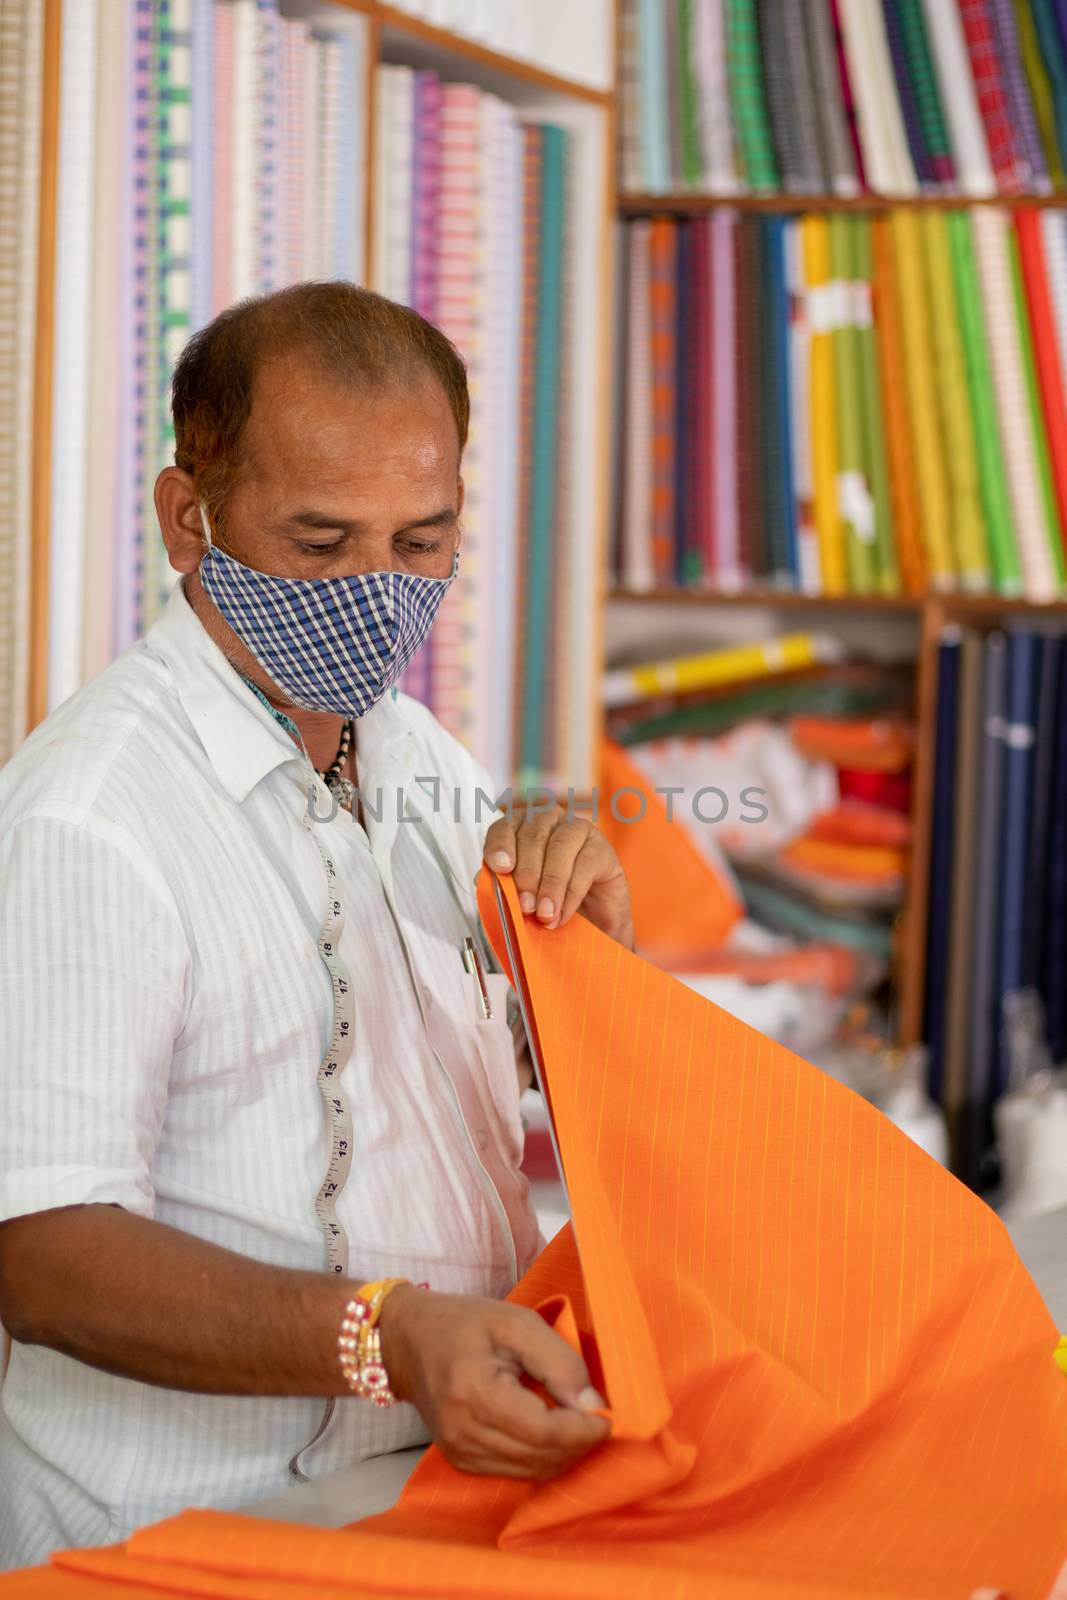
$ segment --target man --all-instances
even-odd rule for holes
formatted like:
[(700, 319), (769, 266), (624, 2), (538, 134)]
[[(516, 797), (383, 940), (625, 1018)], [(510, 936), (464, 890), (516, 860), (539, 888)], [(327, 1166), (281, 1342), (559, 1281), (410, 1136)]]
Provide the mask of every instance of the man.
[[(0, 1408), (0, 1567), (36, 1562), (57, 1546), (106, 1542), (190, 1504), (236, 1506), (338, 1467), (434, 1439), (466, 1471), (544, 1478), (562, 1470), (606, 1435), (583, 1362), (533, 1314), (500, 1301), (540, 1248), (523, 1178), (514, 1040), (478, 925), (472, 884), (481, 861), (513, 874), (525, 909), (553, 928), (580, 911), (617, 939), (633, 942), (625, 878), (609, 845), (588, 825), (555, 815), (477, 820), (487, 778), (427, 712), (391, 687), (427, 631), (456, 565), (468, 407), (464, 368), (446, 339), (413, 313), (345, 283), (305, 284), (231, 309), (191, 340), (174, 376), (175, 465), (159, 474), (154, 500), (172, 566), (185, 577), (149, 635), (45, 722), (0, 776), (0, 1016), (0, 1318), (14, 1342)], [(356, 1397), (339, 1361), (338, 1336), (357, 1283), (407, 1278), (381, 1301), (380, 1354), (395, 1406)], [(519, 1381), (525, 1372), (560, 1402), (549, 1408)]]

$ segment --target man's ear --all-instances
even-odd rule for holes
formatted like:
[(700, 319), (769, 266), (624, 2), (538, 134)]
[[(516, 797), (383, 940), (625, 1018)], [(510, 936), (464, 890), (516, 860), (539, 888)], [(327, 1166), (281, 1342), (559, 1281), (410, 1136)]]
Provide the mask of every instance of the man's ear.
[(191, 475), (178, 467), (171, 466), (163, 469), (157, 478), (154, 491), (154, 500), (157, 516), (171, 567), (179, 573), (189, 574), (197, 571), (206, 547), (206, 541), (201, 519), (195, 483)]

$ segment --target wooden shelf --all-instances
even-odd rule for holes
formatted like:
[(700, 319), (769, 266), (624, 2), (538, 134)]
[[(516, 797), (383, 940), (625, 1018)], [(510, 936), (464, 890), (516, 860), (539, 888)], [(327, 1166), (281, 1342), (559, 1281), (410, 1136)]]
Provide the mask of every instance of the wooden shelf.
[(506, 77), (540, 91), (549, 91), (606, 107), (613, 102), (611, 91), (598, 89), (552, 72), (525, 60), (502, 53), (480, 43), (426, 22), (383, 0), (339, 0), (344, 4), (369, 16), (379, 29), (382, 42), (387, 46), (400, 40), (408, 41), (416, 47), (426, 47), (471, 65)]
[(867, 193), (848, 198), (830, 195), (797, 195), (780, 192), (771, 194), (715, 195), (681, 192), (668, 194), (623, 194), (619, 196), (619, 211), (624, 217), (663, 214), (702, 214), (718, 208), (730, 207), (741, 212), (781, 214), (800, 212), (837, 212), (866, 214), (894, 209), (934, 210), (991, 207), (1014, 209), (1034, 206), (1047, 209), (1067, 209), (1067, 192), (1045, 195), (1000, 196), (978, 198), (955, 194), (930, 194), (918, 196), (896, 197)]
[(612, 603), (645, 605), (664, 604), (729, 608), (762, 607), (810, 612), (883, 612), (918, 617), (928, 609), (937, 609), (949, 620), (982, 619), (1013, 615), (1067, 619), (1067, 599), (1044, 603), (989, 595), (931, 593), (923, 596), (877, 595), (817, 596), (771, 589), (727, 593), (686, 589), (663, 589), (636, 591), (614, 588), (606, 592), (605, 599)]

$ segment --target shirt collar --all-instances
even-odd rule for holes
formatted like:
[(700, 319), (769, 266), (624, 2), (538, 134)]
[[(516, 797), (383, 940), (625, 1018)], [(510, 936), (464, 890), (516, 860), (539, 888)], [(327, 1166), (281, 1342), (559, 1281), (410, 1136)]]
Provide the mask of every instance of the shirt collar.
[(253, 695), (217, 644), (211, 639), (186, 598), (181, 582), (176, 585), (160, 617), (145, 637), (144, 645), (167, 665), (181, 704), (222, 786), (239, 804), (270, 771), (289, 761), (304, 762), (300, 749)]
[[(304, 762), (298, 746), (251, 691), (216, 643), (210, 638), (178, 582), (157, 622), (146, 635), (144, 645), (167, 664), (181, 703), (223, 787), (239, 804), (268, 773), (289, 761)], [(401, 787), (414, 774), (414, 730), (392, 690), (358, 720), (356, 727), (360, 781), (370, 792), (378, 782)]]

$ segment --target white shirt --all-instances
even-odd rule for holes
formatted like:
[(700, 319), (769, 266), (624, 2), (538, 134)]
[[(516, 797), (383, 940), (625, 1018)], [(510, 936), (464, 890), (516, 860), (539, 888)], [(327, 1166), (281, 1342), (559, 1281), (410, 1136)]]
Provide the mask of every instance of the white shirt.
[[(460, 953), (465, 934), (480, 933), (473, 887), (491, 811), (489, 779), (422, 706), (390, 694), (357, 723), (357, 762), (368, 832), (342, 810), (326, 823), (308, 820), (308, 767), (293, 741), (250, 692), (203, 629), (179, 587), (152, 632), (46, 721), (0, 775), (0, 1219), (73, 1203), (111, 1202), (264, 1262), (324, 1270), (325, 1238), (313, 1206), (330, 1156), (330, 1133), (316, 1077), (333, 1025), (333, 989), (317, 943), (326, 914), (327, 882), (316, 836), (334, 859), (344, 923), (338, 950), (353, 987), (355, 1038), (340, 1082), (353, 1114), (354, 1161), (336, 1210), (349, 1239), (351, 1278), (405, 1275), (441, 1291), (504, 1295), (535, 1255), (540, 1241), (519, 1166), (522, 1137), (513, 1049), (498, 986), (493, 1020), (483, 1021)], [(0, 1568), (36, 1562), (57, 1546), (105, 1543), (188, 1505), (234, 1507), (286, 1486), (289, 1460), (317, 1430), (323, 1400), (193, 1396), (112, 1377), (47, 1349), (15, 1345), (0, 1398)], [(325, 1434), (299, 1461), (308, 1476), (426, 1439), (417, 1412), (340, 1399)], [(329, 815), (327, 791), (318, 784), (317, 812)]]

